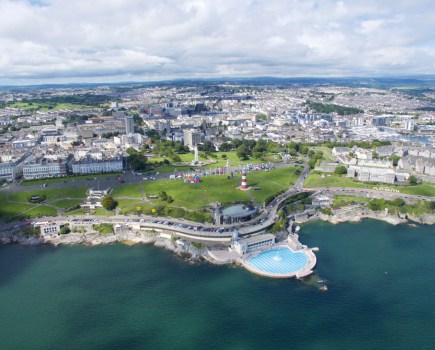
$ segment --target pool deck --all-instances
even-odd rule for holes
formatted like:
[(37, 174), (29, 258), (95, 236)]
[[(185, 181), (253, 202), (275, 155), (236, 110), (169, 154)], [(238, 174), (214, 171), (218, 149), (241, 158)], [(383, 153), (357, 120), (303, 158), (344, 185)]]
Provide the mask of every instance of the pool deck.
[[(317, 259), (312, 249), (311, 249), (306, 246), (300, 246), (300, 249), (294, 249), (292, 242), (282, 242), (269, 247), (257, 250), (242, 257), (241, 261), (243, 266), (249, 271), (256, 274), (266, 277), (275, 278), (297, 278), (297, 279), (305, 277), (313, 273), (313, 270), (317, 262)], [(307, 258), (308, 262), (303, 268), (297, 271), (288, 273), (272, 273), (260, 270), (256, 268), (249, 263), (249, 259), (259, 254), (277, 248), (285, 248), (290, 249), (294, 252), (303, 252)]]

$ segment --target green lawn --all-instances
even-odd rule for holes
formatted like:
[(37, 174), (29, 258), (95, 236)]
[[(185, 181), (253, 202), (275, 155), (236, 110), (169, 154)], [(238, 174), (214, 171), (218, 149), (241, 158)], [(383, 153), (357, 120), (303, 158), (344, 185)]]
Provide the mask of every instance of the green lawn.
[(57, 200), (55, 201), (50, 201), (49, 204), (53, 205), (60, 208), (64, 209), (72, 207), (72, 206), (81, 204), (84, 201), (80, 200)]
[(248, 184), (253, 187), (260, 187), (262, 190), (251, 190), (251, 193), (257, 203), (261, 204), (269, 195), (276, 193), (283, 190), (287, 190), (289, 187), (295, 183), (298, 177), (295, 173), (296, 168), (292, 167), (285, 167), (283, 168), (273, 169), (267, 172), (263, 171), (259, 171), (253, 172), (248, 174)]
[[(229, 158), (231, 166), (238, 167), (247, 164), (255, 164), (264, 163), (264, 161), (252, 158), (248, 160), (241, 161), (237, 156), (235, 151), (230, 151), (228, 152), (217, 152), (213, 153), (217, 158), (209, 157), (206, 159), (199, 157), (199, 161), (208, 162), (213, 162), (212, 164), (204, 165), (205, 169), (220, 167), (225, 166)], [(186, 166), (164, 165), (155, 169), (161, 173), (173, 173), (175, 168), (180, 171), (187, 171), (192, 167), (188, 165)], [(194, 153), (186, 153), (184, 154), (179, 154), (181, 162), (190, 163), (194, 160)], [(278, 155), (270, 154), (267, 157), (267, 162), (280, 162), (282, 158)], [(150, 158), (149, 163), (152, 164), (156, 162), (160, 162), (165, 159), (160, 157)], [(225, 155), (227, 158), (223, 159), (221, 155)]]
[[(170, 179), (151, 181), (144, 181), (142, 185), (145, 196), (154, 195), (158, 195), (159, 192), (164, 191), (175, 200), (169, 206), (182, 207), (189, 209), (196, 209), (203, 208), (212, 203), (219, 202), (226, 203), (240, 201), (251, 201), (251, 195), (257, 203), (262, 203), (267, 196), (289, 188), (289, 185), (294, 183), (297, 178), (294, 167), (287, 167), (269, 170), (268, 172), (260, 171), (252, 172), (248, 174), (248, 185), (255, 187), (260, 187), (260, 190), (241, 191), (236, 188), (240, 185), (241, 178), (241, 174), (235, 174), (234, 179), (229, 179), (224, 175), (218, 175), (201, 177), (202, 182), (192, 184), (188, 183), (184, 183), (183, 179)], [(137, 206), (141, 206), (142, 193), (138, 184), (125, 184), (113, 190), (112, 195), (119, 203), (119, 207), (123, 210), (133, 209)], [(168, 203), (160, 201), (158, 198), (150, 201), (156, 205), (164, 204), (168, 206)], [(120, 199), (124, 197), (132, 198), (132, 200)]]
[[(54, 208), (43, 206), (44, 205), (38, 206), (37, 204), (25, 203), (13, 203), (7, 202), (5, 194), (0, 194), (0, 218), (8, 220), (13, 218), (18, 220), (24, 217), (52, 216), (56, 216), (56, 211)], [(17, 216), (22, 213), (25, 212), (22, 216)]]
[(425, 196), (430, 196), (435, 197), (435, 185), (427, 183), (412, 186), (410, 185), (405, 186), (385, 184), (378, 184), (359, 182), (344, 176), (342, 177), (332, 174), (325, 175), (324, 179), (320, 174), (315, 173), (311, 173), (307, 178), (304, 184), (305, 187), (341, 187), (362, 188), (373, 189), (379, 187), (384, 187), (398, 190), (402, 193), (407, 194)]
[(336, 207), (340, 207), (345, 206), (356, 203), (361, 204), (367, 203), (370, 199), (365, 197), (345, 196), (334, 195), (334, 199), (333, 206)]
[(9, 105), (10, 107), (15, 108), (19, 108), (24, 109), (30, 111), (34, 111), (41, 110), (41, 111), (58, 110), (66, 109), (73, 110), (81, 110), (85, 109), (96, 108), (94, 107), (79, 105), (68, 103), (62, 103), (52, 102), (46, 101), (48, 102), (16, 102)]
[(337, 158), (332, 155), (332, 149), (331, 149), (328, 147), (320, 146), (322, 147), (310, 147), (310, 149), (312, 149), (316, 152), (318, 151), (322, 151), (324, 160), (328, 161), (329, 162), (337, 161)]
[(46, 195), (47, 200), (59, 199), (70, 198), (86, 198), (86, 194), (87, 188), (85, 187), (78, 188), (63, 188), (59, 189), (49, 188), (37, 190), (26, 192), (16, 192), (9, 195), (9, 201), (16, 201), (27, 202), (27, 198), (30, 196), (42, 195)]
[(17, 221), (18, 219), (27, 218), (31, 218), (45, 216), (55, 216), (57, 215), (57, 211), (53, 208), (44, 206), (40, 206), (36, 207), (16, 217)]
[(411, 186), (402, 186), (397, 188), (399, 188), (401, 193), (416, 195), (425, 196), (430, 196), (435, 197), (435, 185), (433, 185), (428, 183), (424, 183), (422, 184)]
[[(139, 184), (126, 184), (117, 187), (109, 194), (115, 198), (123, 197), (138, 198), (142, 199), (142, 194), (140, 190)], [(158, 180), (160, 181), (155, 181), (155, 183), (159, 182), (164, 180)]]
[(368, 186), (364, 183), (358, 182), (352, 179), (345, 177), (346, 176), (341, 177), (337, 175), (329, 175), (331, 174), (326, 175), (326, 173), (323, 178), (321, 174), (311, 173), (307, 178), (304, 184), (304, 187), (344, 187), (361, 188), (365, 188)]

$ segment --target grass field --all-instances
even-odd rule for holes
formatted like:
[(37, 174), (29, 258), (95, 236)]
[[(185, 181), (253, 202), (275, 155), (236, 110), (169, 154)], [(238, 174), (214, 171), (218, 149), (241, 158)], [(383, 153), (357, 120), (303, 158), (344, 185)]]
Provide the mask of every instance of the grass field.
[(428, 183), (424, 183), (422, 184), (411, 186), (403, 186), (399, 187), (401, 193), (416, 195), (424, 196), (428, 196), (435, 197), (435, 185), (433, 185)]
[(54, 111), (66, 109), (73, 110), (80, 110), (92, 108), (96, 107), (92, 107), (68, 103), (64, 103), (50, 102), (16, 102), (9, 105), (10, 107), (15, 108), (19, 108), (30, 111), (38, 111), (36, 110), (47, 111), (52, 110)]
[(75, 205), (78, 205), (82, 203), (82, 200), (56, 200), (48, 203), (50, 204), (63, 209), (69, 208)]
[(17, 192), (10, 194), (8, 199), (11, 201), (23, 202), (27, 202), (27, 198), (30, 196), (45, 195), (48, 201), (49, 200), (71, 198), (86, 198), (86, 194), (87, 188), (85, 187), (76, 188), (50, 189), (51, 188), (37, 190), (26, 192)]
[[(252, 158), (248, 160), (241, 161), (237, 156), (235, 151), (230, 151), (228, 152), (217, 152), (213, 153), (217, 158), (209, 157), (206, 159), (199, 157), (199, 161), (208, 162), (214, 162), (211, 164), (206, 165), (203, 167), (207, 169), (211, 168), (222, 167), (227, 164), (227, 159), (230, 161), (230, 165), (238, 167), (242, 166), (246, 164), (255, 164), (264, 163), (264, 161)], [(173, 173), (175, 168), (180, 171), (187, 171), (192, 167), (188, 165), (186, 166), (164, 165), (155, 169), (161, 173)], [(194, 160), (194, 153), (187, 153), (185, 154), (179, 154), (181, 162), (190, 163)], [(281, 157), (273, 154), (269, 154), (268, 157), (267, 162), (279, 162), (282, 160)], [(156, 157), (150, 159), (149, 162), (151, 164), (162, 161), (166, 158)], [(224, 154), (227, 158), (221, 158)]]
[(320, 174), (312, 173), (307, 178), (304, 184), (305, 187), (340, 187), (359, 188), (363, 188), (372, 189), (378, 187), (385, 187), (398, 190), (400, 191), (400, 193), (406, 194), (435, 197), (435, 185), (427, 183), (416, 185), (409, 185), (405, 186), (384, 184), (376, 184), (370, 183), (358, 182), (352, 179), (345, 177), (341, 177), (337, 175), (325, 175), (324, 179)]
[[(0, 218), (7, 219), (15, 218), (19, 219), (23, 217), (54, 216), (57, 214), (56, 209), (47, 206), (28, 203), (27, 198), (34, 195), (46, 195), (47, 199), (47, 203), (49, 203), (60, 208), (66, 208), (75, 204), (79, 204), (82, 200), (65, 200), (66, 197), (77, 198), (85, 198), (87, 188), (82, 187), (80, 188), (54, 189), (44, 189), (26, 192), (19, 192), (8, 194), (0, 194)], [(24, 211), (23, 215), (16, 217)], [(13, 203), (15, 202), (24, 202), (22, 203)]]
[(320, 151), (322, 151), (324, 160), (328, 161), (329, 162), (337, 161), (337, 158), (332, 155), (332, 149), (331, 149), (327, 147), (310, 147), (311, 150), (312, 148), (315, 152)]
[[(252, 172), (248, 174), (248, 184), (253, 187), (259, 187), (259, 190), (241, 191), (236, 188), (240, 185), (241, 175), (237, 174), (233, 179), (229, 179), (224, 175), (220, 175), (201, 177), (202, 182), (192, 184), (186, 183), (181, 179), (169, 179), (153, 181), (145, 181), (142, 183), (143, 193), (147, 198), (150, 195), (158, 195), (159, 192), (164, 191), (175, 200), (170, 205), (170, 206), (179, 207), (183, 207), (187, 209), (197, 209), (205, 207), (209, 204), (219, 202), (226, 203), (240, 201), (251, 201), (253, 198), (257, 203), (261, 204), (267, 196), (288, 188), (290, 184), (293, 184), (297, 178), (294, 167), (287, 167), (269, 170), (268, 172), (260, 171)], [(137, 206), (142, 205), (142, 192), (138, 184), (126, 184), (113, 190), (112, 195), (119, 203), (119, 206), (122, 210), (133, 209)], [(169, 204), (158, 200), (150, 200), (155, 205), (163, 204), (168, 206)], [(132, 200), (125, 199), (130, 197)]]
[[(55, 216), (57, 213), (55, 209), (50, 207), (35, 204), (27, 203), (11, 203), (7, 201), (5, 194), (0, 194), (0, 218), (8, 220), (10, 219), (14, 219), (18, 220), (24, 217), (52, 216)], [(22, 215), (18, 215), (22, 213)]]
[(341, 177), (337, 175), (326, 175), (323, 178), (321, 174), (311, 173), (307, 178), (304, 184), (305, 187), (344, 187), (361, 188), (365, 188), (369, 186), (364, 183), (358, 182), (346, 177)]

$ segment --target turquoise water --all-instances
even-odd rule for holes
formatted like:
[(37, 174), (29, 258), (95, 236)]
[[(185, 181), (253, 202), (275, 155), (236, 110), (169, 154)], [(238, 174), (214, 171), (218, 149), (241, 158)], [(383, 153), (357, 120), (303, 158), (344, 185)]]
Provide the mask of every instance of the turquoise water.
[(308, 260), (305, 254), (301, 252), (294, 252), (288, 248), (282, 248), (278, 249), (275, 249), (268, 251), (263, 252), (249, 259), (248, 263), (258, 270), (269, 273), (276, 274), (281, 274), (288, 275), (289, 273), (296, 272), (300, 270), (308, 264)]
[(241, 268), (203, 264), (192, 265), (166, 251), (150, 246), (58, 247), (41, 247), (0, 246), (0, 349), (327, 349), (433, 349), (435, 320), (433, 301), (435, 294), (435, 231), (433, 226), (392, 226), (382, 222), (366, 221), (361, 224), (346, 224), (312, 223), (302, 226), (301, 239), (303, 243), (320, 248), (316, 270), (320, 278), (327, 280), (329, 291), (323, 292), (309, 284), (291, 280), (268, 279), (256, 276)]

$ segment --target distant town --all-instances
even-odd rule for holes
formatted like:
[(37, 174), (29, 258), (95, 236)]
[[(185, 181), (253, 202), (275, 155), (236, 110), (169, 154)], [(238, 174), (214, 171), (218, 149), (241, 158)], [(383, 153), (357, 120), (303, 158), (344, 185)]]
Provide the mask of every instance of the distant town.
[[(435, 90), (425, 88), (350, 86), (323, 84), (298, 84), (225, 82), (205, 83), (163, 83), (165, 84), (3, 88), (0, 98), (0, 170), (2, 210), (0, 216), (8, 225), (23, 233), (22, 225), (31, 225), (23, 231), (36, 234), (41, 239), (55, 244), (72, 243), (100, 243), (116, 241), (142, 242), (155, 234), (172, 241), (175, 249), (192, 252), (189, 248), (206, 249), (203, 258), (226, 263), (241, 260), (248, 270), (272, 277), (301, 277), (312, 273), (316, 260), (313, 251), (299, 243), (296, 224), (319, 216), (334, 222), (366, 217), (382, 218), (397, 223), (410, 219), (432, 224), (435, 204)], [(245, 254), (278, 244), (283, 239), (301, 261), (286, 270), (264, 271), (262, 257), (258, 266), (254, 258)]]

